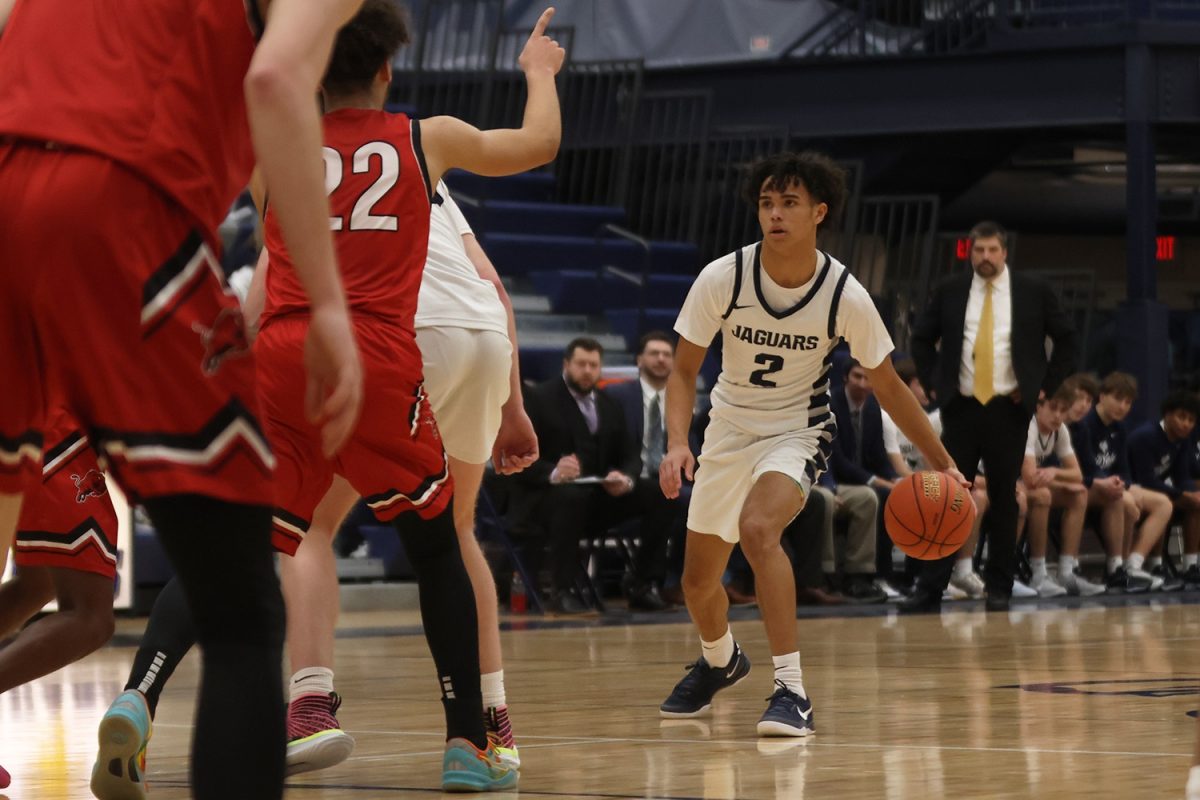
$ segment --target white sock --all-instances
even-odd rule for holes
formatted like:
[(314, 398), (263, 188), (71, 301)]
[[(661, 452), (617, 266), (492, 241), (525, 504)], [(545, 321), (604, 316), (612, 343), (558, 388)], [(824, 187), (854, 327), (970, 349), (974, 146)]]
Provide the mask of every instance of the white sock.
[(333, 680), (334, 673), (331, 669), (323, 667), (308, 667), (297, 671), (292, 677), (288, 687), (290, 703), (303, 695), (312, 694), (328, 695), (334, 691)]
[(1123, 559), (1119, 556), (1117, 556), (1108, 558), (1107, 565), (1108, 573), (1110, 574), (1114, 573), (1123, 566)]
[(1186, 800), (1200, 800), (1200, 765), (1196, 765), (1190, 769), (1186, 789)]
[(501, 707), (506, 705), (506, 699), (504, 685), (504, 674), (503, 670), (490, 673), (481, 674), (481, 688), (483, 705), (484, 709)]
[(1184, 554), (1183, 558), (1183, 562), (1185, 570), (1200, 565), (1200, 554), (1194, 553), (1189, 554)]
[(791, 691), (803, 697), (807, 697), (802, 681), (802, 670), (800, 664), (800, 655), (798, 651), (782, 656), (773, 656), (774, 672), (775, 680), (781, 682)]
[(1144, 556), (1138, 553), (1134, 553), (1128, 558), (1127, 562), (1129, 571), (1137, 571), (1142, 569), (1145, 561)]
[(701, 641), (703, 657), (710, 667), (722, 668), (728, 665), (733, 658), (735, 642), (728, 627), (726, 633), (719, 639), (713, 642)]
[(1031, 558), (1030, 563), (1032, 571), (1032, 582), (1036, 584), (1040, 578), (1044, 578), (1047, 572), (1046, 565), (1046, 559), (1042, 557), (1040, 558)]
[(1075, 566), (1075, 560), (1073, 556), (1065, 555), (1060, 555), (1059, 562), (1059, 572), (1060, 580), (1065, 576), (1074, 572)]
[(953, 568), (953, 577), (958, 578), (964, 578), (970, 575), (973, 567), (973, 563), (971, 558), (965, 558), (955, 562)]

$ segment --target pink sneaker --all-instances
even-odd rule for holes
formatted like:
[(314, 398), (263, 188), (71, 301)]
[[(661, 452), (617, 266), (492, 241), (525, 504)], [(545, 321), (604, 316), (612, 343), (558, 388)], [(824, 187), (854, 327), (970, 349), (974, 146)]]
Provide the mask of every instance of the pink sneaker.
[(507, 706), (503, 706), (486, 708), (484, 714), (485, 728), (489, 742), (495, 750), (501, 762), (506, 766), (519, 771), (521, 762), (510, 722), (508, 717)]
[(288, 775), (327, 768), (340, 763), (348, 758), (354, 747), (354, 739), (342, 730), (335, 715), (341, 704), (341, 698), (335, 693), (324, 694), (315, 693), (304, 695), (289, 703), (287, 721), (288, 740), (286, 761)]

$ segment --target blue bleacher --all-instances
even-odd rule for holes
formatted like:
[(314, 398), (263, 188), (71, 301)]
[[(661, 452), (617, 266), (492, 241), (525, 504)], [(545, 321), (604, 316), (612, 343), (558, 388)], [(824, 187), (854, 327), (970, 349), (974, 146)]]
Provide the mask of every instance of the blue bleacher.
[(443, 178), (452, 192), (460, 192), (480, 200), (491, 199), (530, 202), (549, 202), (553, 200), (555, 178), (552, 174), (543, 172), (529, 172), (507, 177), (489, 178), (453, 169)]
[(646, 308), (644, 326), (639, 330), (639, 314), (637, 308), (609, 309), (604, 312), (612, 331), (624, 337), (628, 349), (635, 350), (642, 332), (656, 330), (671, 331), (678, 316), (678, 308)]
[[(522, 276), (537, 270), (566, 269), (595, 269), (605, 266), (612, 266), (638, 273), (642, 270), (643, 253), (637, 245), (624, 239), (607, 239), (597, 242), (593, 237), (504, 233), (484, 233), (479, 236), (480, 242), (501, 274)], [(699, 269), (697, 249), (694, 244), (681, 242), (652, 242), (650, 246), (653, 272), (695, 275)]]
[(621, 224), (624, 220), (624, 211), (621, 207), (594, 205), (570, 205), (554, 203), (502, 200), (487, 200), (476, 206), (464, 204), (462, 210), (474, 229), (496, 232), (513, 232), (542, 235), (594, 236), (599, 227), (609, 223)]

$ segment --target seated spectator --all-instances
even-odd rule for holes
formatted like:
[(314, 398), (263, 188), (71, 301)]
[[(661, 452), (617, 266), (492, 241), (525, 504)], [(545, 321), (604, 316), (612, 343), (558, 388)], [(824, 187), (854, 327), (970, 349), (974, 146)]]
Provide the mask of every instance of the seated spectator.
[[(985, 485), (982, 479), (977, 479), (973, 484), (971, 492), (977, 509), (976, 519), (971, 534), (960, 550), (946, 591), (951, 599), (982, 599), (986, 593), (983, 578), (974, 570), (974, 556), (977, 546), (980, 528), (988, 505)], [(923, 457), (884, 410), (882, 416), (884, 448), (888, 458), (898, 477), (905, 478), (916, 472), (929, 469)], [(910, 358), (895, 363), (897, 373), (914, 394), (920, 404), (926, 409), (929, 420), (935, 432), (940, 436), (942, 429), (939, 409), (929, 410), (929, 400), (917, 376), (915, 364)]]
[(830, 495), (826, 492), (812, 492), (800, 513), (784, 530), (783, 539), (790, 547), (796, 584), (797, 605), (839, 605), (845, 603), (845, 597), (835, 592), (828, 591), (822, 568), (822, 552), (826, 536), (826, 526), (832, 524), (826, 512), (827, 499)]
[[(1129, 467), (1127, 433), (1123, 421), (1129, 412), (1137, 393), (1136, 378), (1126, 373), (1112, 372), (1101, 383), (1099, 398), (1092, 410), (1083, 420), (1091, 455), (1090, 462), (1081, 459), (1085, 482), (1089, 487), (1089, 505), (1106, 506), (1120, 502), (1124, 521), (1120, 549), (1108, 553), (1109, 588), (1130, 592), (1162, 589), (1163, 581), (1150, 575), (1144, 568), (1147, 558), (1164, 534), (1169, 523), (1172, 507), (1169, 497), (1133, 483)], [(1137, 523), (1145, 517), (1139, 529)]]
[[(1021, 477), (1028, 497), (1028, 521), (1027, 526), (1032, 572), (1031, 586), (1042, 598), (1066, 595), (1091, 596), (1104, 592), (1105, 586), (1086, 580), (1078, 570), (1078, 556), (1087, 507), (1088, 491), (1083, 482), (1083, 474), (1071, 444), (1071, 437), (1064, 420), (1068, 410), (1075, 401), (1075, 386), (1063, 384), (1053, 397), (1040, 399), (1030, 425)], [(1058, 577), (1051, 576), (1045, 567), (1051, 507), (1063, 509)]]
[(1176, 512), (1184, 518), (1184, 583), (1193, 586), (1200, 585), (1200, 567), (1197, 563), (1200, 549), (1200, 492), (1191, 474), (1191, 438), (1200, 410), (1200, 400), (1193, 393), (1178, 391), (1170, 394), (1163, 403), (1161, 421), (1147, 422), (1130, 434), (1128, 444), (1131, 475), (1134, 484), (1170, 497)]
[[(875, 582), (876, 574), (886, 578), (892, 576), (891, 543), (879, 521), (879, 513), (896, 476), (883, 448), (881, 407), (872, 392), (868, 374), (855, 359), (847, 361), (843, 391), (833, 391), (830, 402), (838, 427), (838, 434), (833, 443), (830, 474), (835, 487), (832, 492), (844, 502), (834, 513), (849, 515), (854, 507), (861, 507), (865, 489), (875, 493), (876, 514), (870, 525), (859, 524), (851, 525), (847, 535), (847, 558), (843, 591), (850, 598), (865, 602), (883, 602), (887, 595)], [(833, 554), (827, 551), (825, 561), (828, 569), (830, 558)]]
[[(622, 411), (625, 425), (631, 437), (631, 447), (640, 451), (642, 468), (633, 490), (627, 497), (630, 515), (640, 515), (639, 539), (634, 568), (625, 588), (630, 608), (641, 610), (662, 610), (668, 606), (659, 592), (665, 580), (668, 546), (672, 536), (682, 543), (691, 485), (685, 485), (678, 498), (668, 499), (663, 495), (659, 482), (659, 466), (666, 451), (664, 390), (674, 362), (674, 341), (667, 333), (656, 331), (644, 335), (639, 342), (636, 359), (640, 378), (609, 386), (603, 391), (616, 400)], [(699, 453), (698, 441), (692, 440), (693, 453)]]
[(509, 513), (515, 529), (545, 536), (548, 544), (547, 557), (551, 580), (550, 609), (561, 613), (578, 613), (586, 610), (573, 588), (581, 567), (580, 539), (622, 520), (629, 507), (619, 499), (633, 491), (641, 471), (640, 456), (625, 427), (624, 416), (616, 401), (595, 388), (601, 371), (602, 347), (596, 340), (580, 336), (567, 345), (562, 376), (549, 379), (525, 393), (525, 407), (539, 439), (540, 459), (513, 479)]
[(866, 486), (839, 486), (829, 473), (825, 473), (813, 487), (809, 498), (820, 498), (821, 518), (817, 529), (821, 536), (820, 565), (830, 585), (834, 582), (838, 568), (835, 535), (835, 521), (845, 521), (847, 530), (844, 558), (844, 592), (858, 602), (884, 602), (889, 596), (880, 586), (876, 592), (863, 585), (864, 576), (874, 576), (875, 560), (876, 528), (879, 516), (879, 499), (874, 490)]

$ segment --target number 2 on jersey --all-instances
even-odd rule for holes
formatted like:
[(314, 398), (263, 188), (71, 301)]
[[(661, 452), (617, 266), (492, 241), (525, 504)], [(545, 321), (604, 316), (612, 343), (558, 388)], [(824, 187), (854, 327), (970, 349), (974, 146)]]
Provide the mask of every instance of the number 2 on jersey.
[(779, 371), (783, 368), (784, 360), (781, 356), (765, 353), (760, 353), (754, 357), (755, 363), (764, 365), (763, 369), (756, 370), (751, 373), (749, 380), (751, 384), (768, 388), (776, 388), (777, 384), (765, 376)]
[[(371, 213), (373, 207), (398, 183), (400, 170), (400, 157), (394, 146), (383, 141), (370, 141), (358, 148), (353, 155), (352, 170), (354, 174), (363, 174), (370, 171), (372, 156), (378, 156), (380, 164), (380, 175), (355, 202), (350, 218), (349, 230), (375, 230), (396, 231), (398, 227), (397, 217), (393, 215), (375, 215)], [(344, 178), (343, 159), (338, 151), (329, 147), (323, 147), (326, 192), (330, 196), (340, 186)], [(330, 217), (330, 228), (334, 231), (344, 230), (344, 217)]]

